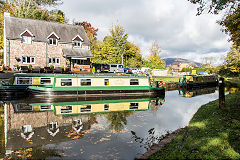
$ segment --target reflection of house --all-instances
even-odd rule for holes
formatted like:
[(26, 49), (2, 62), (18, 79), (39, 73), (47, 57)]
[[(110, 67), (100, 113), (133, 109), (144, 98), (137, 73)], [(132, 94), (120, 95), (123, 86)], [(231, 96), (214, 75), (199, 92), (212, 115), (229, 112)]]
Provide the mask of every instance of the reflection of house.
[(90, 43), (84, 30), (83, 26), (78, 26), (56, 23), (44, 21), (12, 17), (8, 13), (4, 13), (4, 17), (4, 65), (13, 68), (14, 65), (24, 66), (33, 65), (31, 66), (48, 67), (52, 65), (55, 67), (59, 67), (66, 66), (73, 67), (78, 66), (84, 68), (90, 68), (90, 58), (94, 58), (90, 50)]
[[(40, 111), (40, 109), (36, 109), (38, 106), (27, 107), (26, 103), (25, 106), (29, 109), (21, 110), (25, 107), (23, 107), (16, 109), (20, 105), (13, 104), (9, 104), (7, 108), (8, 112), (7, 119), (7, 149), (13, 150), (26, 147), (38, 146), (39, 144), (44, 145), (44, 144), (57, 143), (72, 140), (72, 136), (67, 136), (67, 133), (74, 133), (73, 136), (77, 134), (81, 131), (90, 129), (91, 125), (89, 120), (91, 119), (88, 115), (68, 116), (55, 116), (54, 111)], [(30, 144), (28, 140), (33, 141)], [(34, 110), (30, 110), (31, 107)]]

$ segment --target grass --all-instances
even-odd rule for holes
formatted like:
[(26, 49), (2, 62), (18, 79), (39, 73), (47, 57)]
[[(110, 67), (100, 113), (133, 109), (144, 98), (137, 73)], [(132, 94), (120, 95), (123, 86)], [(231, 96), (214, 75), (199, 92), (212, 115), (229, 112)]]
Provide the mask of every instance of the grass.
[(175, 77), (171, 78), (154, 78), (154, 81), (160, 81), (161, 80), (167, 83), (168, 82), (178, 82), (179, 80), (179, 78), (173, 78)]
[(226, 96), (226, 109), (218, 109), (218, 100), (214, 101), (202, 106), (201, 107), (194, 116), (190, 122), (188, 127), (184, 128), (171, 142), (166, 144), (162, 149), (149, 157), (151, 159), (240, 159), (240, 96), (240, 92), (234, 94), (230, 94)]

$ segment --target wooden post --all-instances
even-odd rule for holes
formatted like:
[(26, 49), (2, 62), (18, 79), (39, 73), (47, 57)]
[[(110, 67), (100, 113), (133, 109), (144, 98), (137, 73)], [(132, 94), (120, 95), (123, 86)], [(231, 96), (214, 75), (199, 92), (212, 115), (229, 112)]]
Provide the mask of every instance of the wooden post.
[(225, 91), (224, 78), (220, 77), (219, 82), (219, 108), (221, 109), (225, 108)]

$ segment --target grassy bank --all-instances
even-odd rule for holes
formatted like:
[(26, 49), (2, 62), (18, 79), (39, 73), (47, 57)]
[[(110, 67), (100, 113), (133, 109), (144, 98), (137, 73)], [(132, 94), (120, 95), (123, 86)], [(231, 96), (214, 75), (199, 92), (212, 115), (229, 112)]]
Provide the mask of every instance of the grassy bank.
[(214, 101), (202, 106), (201, 107), (194, 116), (190, 122), (188, 127), (184, 128), (171, 142), (166, 144), (161, 150), (155, 153), (148, 158), (153, 159), (240, 159), (240, 96), (240, 92), (235, 94), (231, 94), (226, 96), (226, 105), (227, 109), (218, 109), (218, 100)]
[(174, 78), (154, 78), (154, 81), (160, 81), (161, 80), (167, 83), (170, 82), (178, 82), (179, 80), (179, 78), (172, 77)]

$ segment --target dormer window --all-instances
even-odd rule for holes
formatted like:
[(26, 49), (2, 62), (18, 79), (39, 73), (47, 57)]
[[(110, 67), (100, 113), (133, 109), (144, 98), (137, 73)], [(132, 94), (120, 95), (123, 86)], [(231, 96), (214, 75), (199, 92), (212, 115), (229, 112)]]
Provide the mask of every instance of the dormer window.
[(76, 36), (72, 39), (73, 43), (74, 46), (77, 47), (81, 47), (82, 45), (83, 39), (78, 35)]
[(34, 37), (32, 33), (28, 30), (26, 30), (19, 35), (22, 37), (21, 42), (27, 44), (31, 44), (32, 42), (32, 38)]
[(60, 38), (53, 32), (47, 37), (49, 41), (49, 45), (53, 45), (56, 46), (58, 42), (58, 41)]

